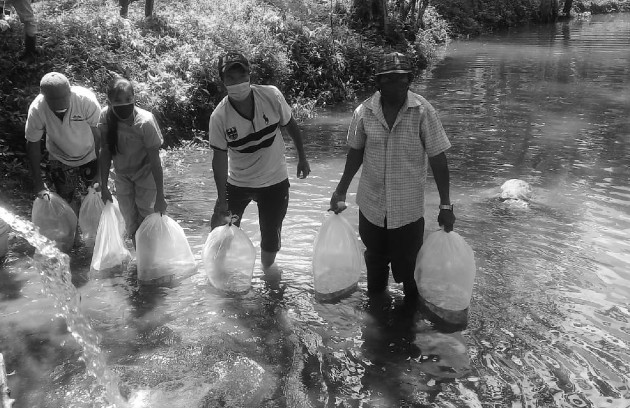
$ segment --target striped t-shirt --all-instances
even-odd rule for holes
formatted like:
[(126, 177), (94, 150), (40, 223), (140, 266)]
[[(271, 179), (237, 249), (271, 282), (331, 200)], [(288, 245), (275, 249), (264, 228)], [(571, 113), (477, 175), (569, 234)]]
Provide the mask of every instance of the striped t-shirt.
[(209, 126), (209, 138), (212, 148), (228, 152), (228, 182), (233, 185), (243, 187), (267, 187), (278, 183), (288, 178), (288, 174), (285, 157), (285, 146), (280, 127), (287, 125), (291, 118), (291, 110), (281, 92), (275, 86), (259, 85), (251, 85), (255, 104), (254, 116), (251, 121), (240, 115), (230, 103), (227, 96), (218, 104), (211, 116)]

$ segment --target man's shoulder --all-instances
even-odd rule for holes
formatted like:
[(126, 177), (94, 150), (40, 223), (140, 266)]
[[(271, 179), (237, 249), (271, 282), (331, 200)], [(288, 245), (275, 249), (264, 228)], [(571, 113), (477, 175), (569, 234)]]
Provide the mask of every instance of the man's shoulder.
[(144, 123), (154, 121), (154, 117), (153, 113), (137, 106), (135, 107), (136, 111), (136, 119), (141, 122)]
[(98, 102), (97, 98), (94, 92), (84, 87), (75, 85), (76, 86), (71, 86), (71, 95), (75, 98), (81, 101), (88, 100), (92, 102)]
[(216, 119), (224, 117), (228, 102), (228, 97), (226, 96), (217, 104), (211, 115), (211, 119), (217, 120)]
[(44, 99), (44, 95), (42, 94), (40, 94), (36, 96), (35, 99), (31, 102), (29, 110), (39, 110), (44, 104), (45, 100)]
[(425, 98), (419, 94), (411, 91), (409, 91), (408, 94), (408, 103), (409, 107), (420, 107), (421, 109), (428, 108), (433, 108), (430, 102)]
[(274, 95), (281, 94), (281, 92), (276, 86), (272, 85), (264, 85), (252, 84), (251, 86), (252, 90), (253, 90), (258, 93), (265, 94)]

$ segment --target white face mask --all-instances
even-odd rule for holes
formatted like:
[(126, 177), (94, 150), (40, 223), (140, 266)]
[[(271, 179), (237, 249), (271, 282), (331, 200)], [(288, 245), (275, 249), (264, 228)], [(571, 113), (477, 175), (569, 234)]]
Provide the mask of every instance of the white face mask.
[(248, 81), (242, 83), (226, 86), (228, 96), (236, 101), (242, 101), (246, 99), (249, 95), (250, 91), (250, 82)]

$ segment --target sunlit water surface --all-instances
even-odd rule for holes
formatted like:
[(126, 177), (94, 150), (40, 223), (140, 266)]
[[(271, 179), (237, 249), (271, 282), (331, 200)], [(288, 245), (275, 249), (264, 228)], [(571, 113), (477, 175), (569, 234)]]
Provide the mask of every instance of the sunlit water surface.
[[(364, 278), (353, 295), (332, 305), (315, 302), (311, 271), (312, 242), (325, 214), (329, 197), (342, 172), (345, 156), (345, 132), (351, 116), (351, 106), (324, 113), (303, 126), (312, 173), (306, 180), (295, 179), (295, 153), (288, 142), (291, 195), (278, 262), (284, 272), (279, 286), (263, 282), (258, 259), (251, 292), (241, 297), (225, 297), (209, 286), (203, 272), (179, 278), (171, 287), (150, 289), (138, 286), (132, 269), (99, 277), (88, 273), (90, 252), (82, 247), (71, 254), (72, 281), (80, 293), (81, 309), (98, 335), (107, 365), (118, 375), (120, 392), (133, 406), (184, 407), (630, 407), (630, 114), (630, 16), (625, 14), (516, 30), (450, 45), (443, 61), (413, 86), (436, 106), (454, 146), (448, 153), (457, 222), (454, 228), (474, 247), (478, 274), (466, 330), (442, 334), (420, 315), (412, 317), (400, 312), (401, 287), (391, 284), (392, 303), (381, 310), (367, 303)], [(69, 332), (52, 299), (44, 295), (30, 246), (13, 237), (11, 250), (0, 272), (0, 348), (9, 369), (15, 407), (104, 407), (104, 386), (86, 373), (81, 349)], [(164, 160), (169, 215), (180, 222), (199, 261), (216, 195), (211, 170), (211, 151), (170, 151)], [(498, 187), (509, 178), (520, 178), (532, 184), (536, 195), (528, 208), (507, 206), (496, 199)], [(432, 178), (428, 178), (427, 233), (436, 229), (438, 196)], [(258, 249), (260, 240), (255, 205), (250, 205), (241, 224)], [(351, 187), (345, 216), (357, 227), (358, 211), (354, 202), (358, 176)]]

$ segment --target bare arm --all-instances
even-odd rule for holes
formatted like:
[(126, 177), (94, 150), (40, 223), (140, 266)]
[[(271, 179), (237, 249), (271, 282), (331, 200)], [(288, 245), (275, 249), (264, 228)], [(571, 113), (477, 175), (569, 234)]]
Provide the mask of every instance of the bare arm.
[(358, 149), (350, 148), (348, 152), (342, 176), (331, 198), (330, 205), (330, 209), (336, 213), (343, 211), (347, 207), (338, 205), (339, 202), (346, 202), (346, 194), (352, 180), (362, 165), (364, 153), (364, 149)]
[(215, 183), (217, 190), (217, 198), (211, 219), (211, 230), (218, 226), (226, 224), (229, 220), (228, 206), (226, 194), (226, 189), (228, 174), (228, 156), (227, 151), (213, 149), (213, 154), (212, 165)]
[(445, 153), (441, 153), (428, 159), (434, 176), (440, 198), (440, 204), (450, 204), (450, 178), (447, 160)]
[(352, 180), (358, 171), (362, 164), (364, 155), (364, 149), (356, 149), (350, 148), (348, 152), (344, 169), (342, 176), (338, 185), (335, 191), (337, 194), (345, 196)]
[(108, 179), (109, 177), (112, 159), (112, 156), (108, 146), (103, 146), (100, 150), (99, 161), (99, 166), (101, 185), (101, 198), (105, 204), (108, 200), (113, 202), (111, 194), (108, 188)]
[(154, 207), (154, 211), (162, 213), (166, 211), (167, 205), (164, 197), (163, 178), (163, 170), (160, 157), (159, 156), (159, 148), (155, 148), (153, 149), (148, 149), (147, 152), (150, 163), (151, 168), (153, 177), (156, 185), (157, 192), (156, 197), (156, 201)]
[(40, 168), (41, 158), (41, 141), (33, 142), (27, 142), (27, 155), (29, 160), (32, 179), (33, 181), (33, 189), (35, 193), (37, 193), (47, 188), (46, 187), (43, 181)]
[(227, 210), (226, 192), (226, 188), (228, 173), (228, 158), (227, 151), (215, 149), (213, 151), (212, 167), (218, 196), (217, 199), (217, 205), (225, 207), (221, 209)]
[(298, 155), (297, 178), (305, 178), (309, 175), (310, 171), (310, 166), (306, 158), (303, 143), (301, 132), (297, 123), (292, 116), (290, 120), (284, 127), (293, 141), (297, 151)]
[(95, 153), (98, 159), (98, 157), (100, 152), (101, 140), (101, 132), (99, 128), (91, 126), (90, 128), (94, 139)]
[[(450, 176), (446, 157), (445, 153), (441, 153), (433, 157), (429, 158), (429, 160), (437, 187), (440, 198), (440, 205), (446, 205), (451, 204), (450, 199)], [(453, 225), (456, 219), (453, 210), (441, 209), (438, 216), (438, 223), (440, 226), (444, 226), (444, 231), (449, 232), (453, 230)]]

